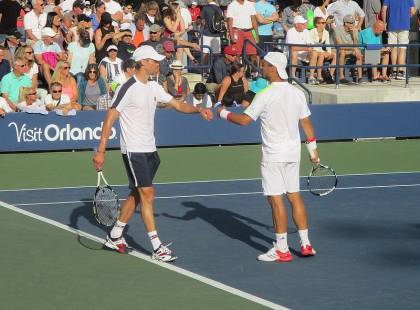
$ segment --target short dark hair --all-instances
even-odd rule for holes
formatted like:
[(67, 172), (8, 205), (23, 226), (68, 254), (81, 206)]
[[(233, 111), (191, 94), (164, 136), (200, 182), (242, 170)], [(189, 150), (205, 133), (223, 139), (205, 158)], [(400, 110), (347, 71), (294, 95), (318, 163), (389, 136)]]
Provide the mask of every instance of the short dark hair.
[(207, 88), (205, 84), (200, 82), (195, 85), (193, 93), (196, 94), (203, 94), (207, 93)]
[(131, 68), (135, 68), (137, 64), (133, 59), (129, 58), (125, 60), (122, 64), (122, 69), (125, 73), (127, 70), (127, 69)]
[(230, 70), (230, 75), (232, 75), (240, 71), (244, 66), (243, 64), (236, 62), (234, 62), (231, 67)]

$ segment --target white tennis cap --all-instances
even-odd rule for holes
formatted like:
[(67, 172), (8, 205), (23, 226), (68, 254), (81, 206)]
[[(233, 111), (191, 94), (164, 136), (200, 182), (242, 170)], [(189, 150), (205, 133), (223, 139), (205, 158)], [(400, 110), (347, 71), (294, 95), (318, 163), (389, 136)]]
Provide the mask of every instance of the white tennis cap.
[(132, 57), (135, 61), (138, 61), (146, 59), (151, 59), (157, 61), (162, 61), (165, 57), (165, 56), (160, 54), (151, 46), (147, 45), (143, 45), (136, 49), (133, 54)]
[(303, 24), (307, 22), (307, 21), (303, 16), (299, 15), (298, 15), (294, 17), (294, 24)]
[(52, 37), (56, 36), (56, 32), (54, 32), (52, 28), (48, 27), (46, 27), (41, 30), (41, 36), (44, 37)]
[(278, 73), (281, 79), (285, 80), (288, 79), (288, 75), (286, 71), (286, 67), (288, 63), (287, 61), (287, 57), (283, 53), (279, 52), (270, 52), (266, 54), (266, 55), (263, 59), (268, 62), (272, 65), (276, 67)]

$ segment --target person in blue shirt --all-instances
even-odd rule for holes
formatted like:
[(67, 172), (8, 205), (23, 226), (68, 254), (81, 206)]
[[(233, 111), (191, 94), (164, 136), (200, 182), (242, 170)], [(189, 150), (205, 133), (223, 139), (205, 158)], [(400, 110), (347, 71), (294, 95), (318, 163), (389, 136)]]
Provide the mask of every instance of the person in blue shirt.
[[(409, 39), (410, 17), (416, 13), (416, 9), (414, 4), (414, 0), (384, 0), (380, 18), (386, 23), (386, 28), (388, 31), (388, 44), (409, 44)], [(399, 80), (405, 80), (406, 47), (393, 47), (391, 51), (391, 61), (393, 65), (403, 65), (400, 67), (393, 67), (393, 72), (392, 77)]]
[[(378, 19), (371, 27), (366, 28), (358, 33), (358, 44), (375, 45), (382, 45), (382, 35), (385, 29), (385, 23)], [(379, 73), (377, 67), (372, 67), (372, 82), (389, 82), (390, 79), (387, 75), (387, 67), (383, 67), (381, 70), (381, 76)], [(389, 65), (389, 60), (390, 48), (386, 47), (387, 48), (381, 48), (381, 65)]]
[(258, 28), (259, 38), (258, 46), (265, 50), (267, 52), (272, 50), (272, 46), (266, 45), (265, 42), (273, 42), (273, 23), (279, 20), (279, 16), (277, 12), (276, 13), (276, 8), (271, 4), (265, 0), (259, 0), (255, 5), (255, 9), (257, 14), (256, 16), (258, 24)]

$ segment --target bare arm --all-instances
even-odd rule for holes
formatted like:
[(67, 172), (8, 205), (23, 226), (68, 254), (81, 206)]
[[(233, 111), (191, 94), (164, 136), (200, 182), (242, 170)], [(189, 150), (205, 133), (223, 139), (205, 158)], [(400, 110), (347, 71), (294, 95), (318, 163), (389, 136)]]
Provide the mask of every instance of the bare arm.
[(16, 112), (17, 110), (18, 112), (18, 109), (16, 105), (12, 102), (10, 100), (7, 93), (3, 93), (2, 96), (4, 98), (11, 109)]
[[(222, 118), (224, 118), (229, 121), (235, 124), (242, 126), (246, 126), (250, 124), (253, 120), (251, 117), (244, 113), (240, 114), (234, 113), (229, 111), (229, 112), (225, 109), (221, 107), (220, 106), (217, 110), (218, 115)], [(225, 117), (223, 117), (223, 114), (229, 114)]]
[(217, 100), (219, 102), (221, 102), (225, 94), (231, 83), (230, 81), (230, 77), (225, 77), (222, 81), (220, 88), (219, 94)]
[(227, 27), (231, 42), (236, 42), (234, 41), (233, 28), (233, 19), (231, 18), (227, 18)]
[(210, 121), (213, 117), (213, 115), (210, 109), (202, 108), (198, 106), (196, 107), (194, 106), (181, 101), (179, 101), (174, 98), (168, 103), (168, 105), (176, 110), (176, 111), (187, 114), (198, 113), (200, 113), (203, 119)]
[(387, 20), (387, 11), (388, 7), (384, 5), (382, 8), (381, 13), (381, 17), (382, 21), (386, 24)]

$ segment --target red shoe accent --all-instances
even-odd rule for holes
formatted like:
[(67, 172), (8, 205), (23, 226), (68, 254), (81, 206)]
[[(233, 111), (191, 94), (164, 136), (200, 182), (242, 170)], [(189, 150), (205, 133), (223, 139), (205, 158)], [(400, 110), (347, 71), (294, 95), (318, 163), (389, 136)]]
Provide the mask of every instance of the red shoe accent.
[(126, 254), (128, 253), (127, 248), (125, 245), (126, 244), (121, 244), (123, 243), (117, 245), (118, 249), (116, 249), (117, 252), (122, 254)]
[(275, 261), (284, 262), (289, 262), (293, 260), (291, 259), (293, 259), (291, 254), (290, 251), (285, 252), (287, 253), (282, 253), (281, 251), (277, 250), (276, 253), (278, 255), (278, 259)]
[(313, 249), (311, 245), (306, 245), (308, 246), (302, 246), (301, 248), (301, 252), (302, 256), (314, 256), (316, 255), (316, 251)]

